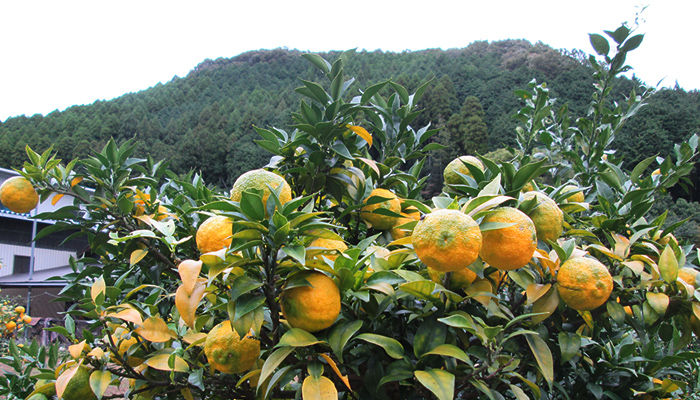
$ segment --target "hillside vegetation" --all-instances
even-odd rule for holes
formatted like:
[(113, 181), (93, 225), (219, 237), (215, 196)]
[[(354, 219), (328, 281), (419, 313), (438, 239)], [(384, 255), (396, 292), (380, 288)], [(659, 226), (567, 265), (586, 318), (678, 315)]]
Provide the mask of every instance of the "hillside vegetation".
[[(301, 97), (293, 90), (300, 85), (299, 79), (319, 79), (319, 73), (300, 57), (301, 51), (276, 49), (247, 52), (232, 58), (203, 61), (184, 77), (108, 101), (99, 101), (43, 116), (9, 118), (0, 124), (0, 167), (20, 166), (25, 156), (25, 144), (41, 152), (52, 145), (62, 160), (82, 157), (102, 148), (112, 136), (118, 143), (134, 138), (138, 141), (136, 155), (170, 160), (174, 172), (200, 171), (210, 183), (223, 187), (229, 186), (242, 172), (265, 165), (271, 155), (252, 142), (258, 138), (253, 126), (289, 129), (291, 112), (297, 108)], [(523, 104), (513, 93), (533, 79), (547, 83), (558, 104), (567, 103), (573, 117), (584, 115), (590, 101), (591, 73), (584, 52), (555, 50), (541, 43), (532, 44), (522, 39), (491, 42), (479, 41), (461, 49), (402, 52), (358, 51), (346, 61), (346, 74), (357, 79), (349, 94), (358, 95), (357, 90), (389, 77), (411, 91), (432, 79), (419, 106), (423, 111), (415, 122), (416, 127), (431, 123), (433, 127), (444, 128), (435, 140), (451, 146), (428, 160), (432, 192), (440, 190), (442, 168), (456, 155), (482, 153), (515, 144), (514, 130), (518, 122), (512, 117)], [(655, 153), (665, 157), (672, 149), (672, 144), (684, 141), (689, 134), (700, 129), (700, 98), (698, 92), (676, 88), (660, 90), (640, 113), (642, 117), (631, 120), (615, 144), (630, 166)], [(641, 82), (624, 78), (616, 86), (613, 99), (623, 101), (622, 95)], [(338, 53), (321, 53), (323, 57), (333, 59)]]

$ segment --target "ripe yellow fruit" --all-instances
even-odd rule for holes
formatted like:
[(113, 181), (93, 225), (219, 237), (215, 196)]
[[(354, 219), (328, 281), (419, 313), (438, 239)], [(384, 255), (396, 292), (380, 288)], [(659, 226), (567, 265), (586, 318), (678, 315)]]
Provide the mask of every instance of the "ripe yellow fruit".
[(557, 274), (558, 290), (561, 299), (570, 307), (576, 310), (583, 311), (592, 310), (600, 306), (606, 302), (612, 292), (613, 286), (613, 280), (611, 275), (606, 266), (594, 259), (583, 257), (576, 257), (568, 260), (561, 266)]
[(403, 228), (399, 228), (399, 226), (415, 221), (417, 220), (405, 212), (401, 212), (402, 217), (397, 219), (396, 223), (390, 230), (390, 235), (392, 236), (393, 240), (397, 240), (411, 235), (412, 230)]
[(482, 243), (482, 236), (477, 223), (472, 218), (457, 210), (440, 209), (428, 214), (415, 226), (412, 237), (413, 247), (419, 259), (427, 266), (442, 272), (457, 271), (468, 267), (478, 258)]
[(92, 390), (89, 383), (89, 379), (91, 371), (88, 367), (81, 365), (75, 374), (66, 385), (62, 398), (65, 400), (89, 400), (96, 399), (96, 396)]
[(254, 189), (263, 191), (263, 205), (266, 205), (270, 194), (269, 186), (276, 190), (282, 184), (282, 190), (279, 199), (282, 204), (291, 201), (292, 197), (291, 187), (284, 178), (272, 172), (262, 169), (257, 169), (242, 174), (235, 182), (230, 192), (230, 199), (236, 202), (240, 202), (243, 192), (247, 190)]
[(227, 320), (215, 326), (209, 333), (205, 341), (204, 351), (211, 366), (221, 372), (229, 374), (240, 374), (250, 369), (258, 359), (260, 354), (260, 342), (252, 337), (250, 334), (241, 339), (239, 334), (232, 328), (231, 322)]
[(5, 324), (6, 329), (10, 332), (14, 331), (17, 325), (16, 324), (14, 321), (10, 321)]
[(700, 271), (693, 268), (688, 267), (684, 267), (679, 269), (678, 274), (678, 278), (682, 280), (693, 287), (697, 288), (696, 279), (697, 276)]
[(18, 213), (27, 213), (34, 209), (38, 204), (39, 200), (39, 196), (33, 187), (30, 181), (23, 177), (19, 176), (15, 176), (4, 181), (0, 188), (0, 202), (11, 211)]
[(537, 234), (537, 238), (545, 242), (557, 240), (563, 233), (563, 224), (564, 220), (562, 211), (554, 201), (543, 193), (531, 191), (523, 194), (525, 202), (537, 197), (537, 203), (533, 209), (528, 214), (535, 226)]
[(513, 270), (525, 266), (533, 256), (537, 246), (537, 239), (535, 226), (532, 220), (525, 214), (519, 210), (509, 207), (503, 207), (488, 215), (483, 219), (482, 223), (498, 223), (515, 224), (504, 228), (491, 230), (482, 232), (482, 244), (480, 254), (483, 261), (500, 270)]
[(341, 303), (339, 290), (334, 281), (323, 273), (316, 271), (303, 271), (299, 277), (309, 282), (313, 286), (299, 286), (284, 290), (280, 298), (280, 304), (284, 317), (292, 328), (299, 328), (311, 332), (316, 332), (329, 327), (334, 323), (340, 313)]
[(19, 314), (21, 314), (25, 313), (26, 309), (22, 306), (18, 306), (15, 308), (15, 312)]
[(22, 321), (26, 324), (30, 324), (32, 320), (33, 319), (30, 316), (26, 315), (23, 316), (22, 317)]
[(365, 201), (365, 205), (369, 199), (376, 196), (388, 199), (379, 203), (372, 204), (363, 206), (361, 210), (361, 218), (375, 229), (382, 230), (389, 230), (394, 226), (399, 218), (397, 217), (375, 213), (372, 211), (379, 209), (384, 209), (400, 215), (401, 209), (401, 202), (393, 192), (385, 189), (374, 189)]
[[(448, 289), (452, 291), (457, 291), (469, 287), (477, 278), (477, 274), (469, 268), (465, 268), (460, 270), (452, 272), (452, 275), (450, 280)], [(442, 285), (446, 272), (441, 272), (429, 267), (427, 269), (429, 276), (433, 282), (438, 283)]]
[[(583, 192), (578, 192), (566, 198), (565, 202), (570, 203), (581, 203), (585, 201), (585, 198)], [(566, 185), (561, 191), (562, 194), (573, 191), (578, 189), (580, 188), (574, 185)]]
[(201, 224), (196, 233), (196, 244), (201, 253), (206, 253), (220, 250), (223, 248), (227, 248), (231, 245), (232, 227), (232, 221), (228, 218), (224, 216), (215, 216), (211, 217)]
[(446, 167), (443, 174), (445, 183), (450, 184), (461, 184), (465, 183), (463, 178), (458, 173), (470, 176), (472, 175), (468, 168), (463, 163), (474, 165), (482, 171), (484, 171), (484, 167), (481, 161), (477, 158), (473, 156), (462, 156), (451, 161)]
[[(310, 247), (319, 247), (337, 251), (342, 252), (348, 249), (347, 245), (343, 241), (339, 240), (328, 239), (322, 238), (317, 238), (311, 242)], [(337, 258), (337, 254), (333, 254), (331, 255), (325, 255), (325, 257), (332, 261), (333, 261)]]

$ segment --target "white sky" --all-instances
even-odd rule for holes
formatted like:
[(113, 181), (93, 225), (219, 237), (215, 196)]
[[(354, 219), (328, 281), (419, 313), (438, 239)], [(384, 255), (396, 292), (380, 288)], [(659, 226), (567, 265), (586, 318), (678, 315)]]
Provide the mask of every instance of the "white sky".
[(477, 40), (526, 39), (533, 43), (541, 41), (555, 48), (576, 48), (593, 53), (587, 34), (616, 29), (624, 21), (632, 21), (639, 5), (650, 5), (642, 15), (645, 22), (637, 32), (646, 33), (644, 44), (627, 58), (641, 80), (653, 85), (664, 78), (663, 86), (674, 86), (676, 79), (685, 90), (700, 88), (697, 18), (700, 13), (700, 2), (691, 0), (646, 0), (645, 4), (631, 0), (543, 1), (503, 0), (491, 1), (477, 0), (387, 1), (381, 0), (327, 1), (268, 1), (262, 0), (232, 1), (100, 1), (34, 1), (2, 1), (0, 7), (0, 122), (12, 116), (42, 114), (142, 90), (178, 76), (183, 77), (205, 58), (232, 57), (246, 51), (281, 47), (313, 51), (357, 49), (396, 51), (432, 48), (462, 48)]

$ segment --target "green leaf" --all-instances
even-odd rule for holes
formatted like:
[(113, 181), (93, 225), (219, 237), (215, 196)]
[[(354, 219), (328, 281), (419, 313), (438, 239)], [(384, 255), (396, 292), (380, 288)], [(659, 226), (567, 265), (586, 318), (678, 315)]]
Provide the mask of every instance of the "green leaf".
[(664, 249), (659, 259), (659, 263), (658, 264), (661, 277), (664, 281), (668, 283), (675, 282), (678, 276), (679, 264), (674, 252), (671, 246), (667, 245)]
[(101, 399), (108, 387), (112, 379), (112, 375), (110, 371), (106, 371), (94, 370), (90, 376), (89, 381), (90, 387), (99, 400)]
[(306, 53), (301, 55), (301, 56), (312, 63), (317, 68), (326, 75), (328, 75), (330, 71), (331, 65), (329, 62), (324, 59), (319, 55), (310, 53)]
[(620, 50), (621, 51), (628, 52), (633, 50), (639, 47), (641, 44), (643, 40), (644, 36), (643, 34), (639, 34), (630, 38), (625, 42)]
[(454, 399), (454, 393), (455, 379), (454, 375), (446, 371), (438, 369), (432, 369), (428, 371), (415, 371), (414, 374), (416, 378), (422, 385), (428, 389), (440, 400), (450, 400)]
[(364, 91), (361, 97), (361, 104), (365, 104), (368, 101), (378, 92), (386, 86), (389, 82), (390, 81), (384, 81), (371, 86)]
[(568, 332), (560, 332), (558, 336), (559, 341), (559, 345), (562, 356), (561, 362), (564, 363), (572, 358), (577, 353), (581, 346), (581, 339), (579, 335), (574, 333)]
[(312, 334), (302, 329), (294, 328), (284, 334), (277, 345), (278, 346), (305, 347), (320, 343), (326, 343), (319, 340)]
[(526, 338), (536, 360), (542, 374), (545, 380), (551, 388), (554, 378), (554, 364), (551, 352), (545, 341), (538, 335), (528, 334)]
[(425, 353), (440, 345), (444, 344), (445, 342), (447, 332), (447, 328), (444, 324), (440, 323), (434, 319), (426, 319), (418, 328), (414, 337), (413, 343), (414, 353), (416, 357), (420, 357)]
[[(294, 349), (293, 347), (283, 347), (276, 350), (268, 357), (263, 366), (259, 378), (259, 382), (265, 382), (267, 379), (274, 371)], [(259, 385), (257, 389), (259, 390), (264, 385)]]
[(469, 364), (470, 362), (469, 358), (465, 352), (457, 347), (453, 345), (449, 344), (442, 344), (425, 353), (421, 356), (424, 357), (430, 355), (437, 355), (451, 357)]
[(640, 162), (635, 166), (630, 176), (630, 180), (635, 184), (639, 184), (639, 178), (644, 171), (656, 160), (656, 156), (651, 156)]
[(660, 315), (664, 315), (670, 303), (670, 297), (664, 293), (646, 292), (646, 298), (649, 304), (653, 309), (657, 313)]
[(610, 50), (609, 42), (602, 35), (596, 34), (589, 34), (590, 42), (597, 54), (603, 56), (607, 56)]
[(370, 343), (377, 345), (383, 348), (387, 353), (391, 357), (397, 359), (402, 359), (404, 354), (404, 349), (400, 342), (392, 338), (376, 334), (364, 333), (365, 334), (357, 335), (357, 339), (363, 340)]
[(328, 341), (333, 351), (340, 362), (343, 363), (343, 350), (350, 339), (362, 326), (362, 320), (354, 320), (356, 321), (338, 323), (333, 327), (328, 337)]

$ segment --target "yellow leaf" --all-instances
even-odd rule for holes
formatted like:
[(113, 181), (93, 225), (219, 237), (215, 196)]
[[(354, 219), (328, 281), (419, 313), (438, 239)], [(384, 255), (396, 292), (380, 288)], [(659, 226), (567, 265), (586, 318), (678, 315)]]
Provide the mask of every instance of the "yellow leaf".
[(168, 326), (160, 317), (151, 317), (144, 321), (143, 322), (143, 326), (136, 329), (133, 331), (148, 341), (158, 343), (167, 342), (171, 338)]
[(112, 380), (112, 375), (110, 371), (106, 371), (94, 370), (90, 376), (89, 382), (92, 390), (98, 398), (101, 398), (104, 394)]
[(191, 330), (188, 330), (187, 332), (182, 338), (183, 341), (191, 345), (193, 344), (201, 346), (205, 345), (204, 344), (204, 340), (206, 340), (207, 334), (202, 332), (195, 332)]
[(413, 240), (412, 236), (406, 236), (406, 237), (396, 240), (388, 244), (388, 246), (411, 245)]
[(206, 287), (206, 278), (200, 278), (195, 283), (194, 287), (191, 292), (188, 292), (184, 283), (177, 289), (175, 299), (175, 304), (181, 317), (188, 327), (193, 328), (196, 317), (196, 311), (200, 302), (204, 295)]
[(189, 260), (189, 259), (181, 262), (178, 266), (178, 271), (182, 281), (185, 289), (188, 294), (192, 293), (202, 267), (203, 262), (201, 261)]
[(659, 259), (658, 263), (660, 275), (663, 280), (668, 283), (675, 282), (678, 277), (679, 265), (678, 261), (672, 248), (668, 244), (664, 249)]
[(349, 124), (345, 126), (352, 131), (366, 141), (370, 147), (372, 146), (373, 142), (372, 137), (367, 130), (360, 126), (356, 126), (350, 125)]
[(100, 359), (100, 358), (104, 357), (104, 350), (98, 347), (97, 347), (93, 349), (88, 353), (88, 356), (92, 356), (92, 357)]
[(102, 277), (101, 275), (93, 284), (91, 288), (91, 296), (94, 303), (100, 294), (104, 294), (106, 290), (106, 286), (103, 275)]
[(64, 197), (64, 194), (57, 194), (52, 198), (51, 205), (55, 206), (59, 200), (63, 197)]
[[(166, 371), (187, 372), (189, 368), (188, 364), (180, 357), (176, 355), (166, 354), (160, 354), (146, 360), (146, 364), (151, 367), (157, 369)], [(171, 368), (169, 365), (169, 360), (171, 356), (174, 357), (174, 366)]]
[(148, 254), (148, 250), (146, 249), (137, 249), (132, 252), (130, 256), (130, 265), (132, 266), (136, 264), (140, 261)]
[(358, 157), (356, 158), (360, 160), (363, 162), (371, 168), (373, 169), (377, 176), (381, 176), (381, 173), (375, 161), (368, 159), (360, 157)]
[(186, 400), (194, 400), (194, 398), (189, 388), (183, 388), (182, 390), (181, 388), (181, 393)]
[(527, 296), (527, 306), (533, 303), (543, 296), (548, 292), (551, 287), (551, 284), (546, 284), (544, 285), (540, 284), (532, 283), (527, 286), (526, 290)]
[(81, 176), (77, 176), (73, 178), (71, 182), (71, 187), (73, 187), (83, 181), (83, 177)]
[(310, 375), (306, 377), (302, 385), (302, 396), (303, 400), (337, 400), (338, 396), (336, 388), (331, 380), (323, 376), (315, 377)]
[(132, 308), (127, 308), (123, 310), (116, 313), (107, 314), (108, 317), (112, 317), (121, 319), (128, 322), (131, 322), (137, 325), (142, 326), (143, 322), (141, 315), (138, 311)]
[(328, 363), (337, 375), (350, 391), (352, 391), (352, 389), (350, 385), (348, 377), (344, 375), (342, 375), (336, 364), (332, 358), (323, 352), (321, 355)]
[(85, 348), (86, 344), (86, 340), (84, 340), (80, 342), (80, 343), (69, 346), (69, 352), (71, 356), (75, 359), (77, 359), (81, 356), (82, 352)]
[(634, 272), (636, 276), (639, 276), (644, 270), (644, 263), (641, 261), (637, 260), (633, 260), (631, 261), (626, 261), (622, 263), (624, 265)]
[(56, 390), (56, 393), (59, 399), (62, 398), (67, 385), (69, 382), (77, 372), (80, 365), (80, 363), (66, 370), (57, 377), (55, 386)]
[[(473, 297), (477, 301), (486, 307), (491, 302), (492, 298), (490, 295), (492, 293), (493, 287), (489, 281), (483, 280), (473, 282), (465, 291), (468, 295)], [(485, 293), (483, 294), (474, 295), (478, 293)]]
[(670, 301), (669, 297), (665, 293), (661, 293), (647, 292), (646, 295), (647, 300), (654, 311), (660, 315), (664, 315), (669, 305)]
[(532, 323), (536, 324), (548, 318), (557, 308), (559, 304), (560, 300), (558, 293), (556, 289), (553, 288), (544, 295), (534, 302), (532, 313), (547, 313), (545, 314), (537, 315), (532, 317)]

